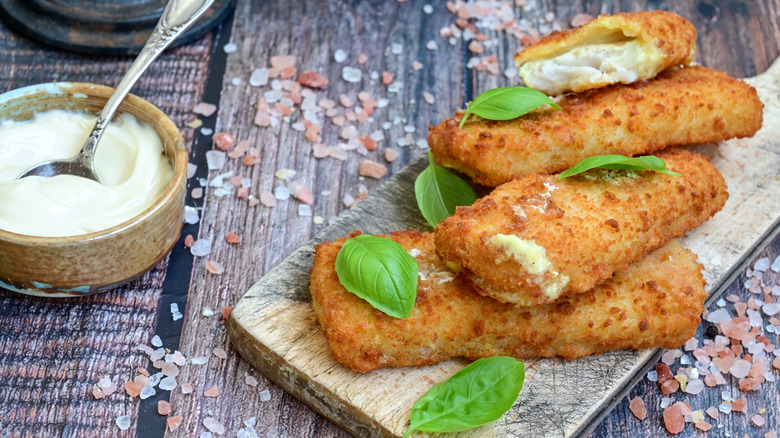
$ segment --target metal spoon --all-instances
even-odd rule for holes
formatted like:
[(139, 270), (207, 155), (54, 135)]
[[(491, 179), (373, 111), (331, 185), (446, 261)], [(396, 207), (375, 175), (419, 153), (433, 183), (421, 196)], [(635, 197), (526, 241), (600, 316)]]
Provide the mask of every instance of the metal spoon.
[(164, 10), (160, 19), (151, 35), (138, 56), (107, 101), (98, 118), (88, 138), (77, 155), (69, 159), (63, 160), (53, 160), (36, 165), (23, 173), (17, 179), (29, 176), (51, 177), (62, 174), (70, 174), (94, 180), (99, 182), (94, 166), (94, 159), (96, 150), (101, 137), (120, 104), (132, 87), (143, 73), (158, 56), (211, 6), (214, 0), (170, 0)]

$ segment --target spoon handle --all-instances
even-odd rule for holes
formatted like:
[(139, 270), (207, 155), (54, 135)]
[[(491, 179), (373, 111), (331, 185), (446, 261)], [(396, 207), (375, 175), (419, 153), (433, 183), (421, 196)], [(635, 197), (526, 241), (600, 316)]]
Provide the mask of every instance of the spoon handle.
[(80, 153), (80, 161), (90, 168), (99, 141), (106, 127), (121, 103), (133, 86), (148, 67), (163, 51), (204, 13), (212, 4), (215, 0), (170, 0), (164, 10), (160, 19), (150, 37), (135, 60), (119, 83), (101, 111), (86, 143)]

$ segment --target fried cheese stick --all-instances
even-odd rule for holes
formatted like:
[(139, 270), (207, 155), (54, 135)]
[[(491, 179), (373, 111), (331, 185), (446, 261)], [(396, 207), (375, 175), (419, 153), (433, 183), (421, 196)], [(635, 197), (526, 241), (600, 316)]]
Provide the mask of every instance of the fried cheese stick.
[(589, 156), (608, 154), (636, 155), (651, 154), (669, 146), (715, 142), (737, 137), (750, 137), (762, 126), (763, 107), (755, 90), (749, 85), (716, 70), (695, 66), (665, 71), (653, 80), (626, 85), (616, 85), (578, 94), (566, 95), (559, 102), (561, 111), (537, 111), (510, 121), (469, 120), (462, 129), (458, 127), (460, 117), (451, 118), (430, 129), (428, 141), (437, 163), (464, 173), (480, 184), (494, 186), (533, 173), (559, 173)]
[(416, 256), (419, 266), (419, 279), (416, 303), (411, 315), (406, 320), (389, 317), (342, 287), (334, 268), (337, 254), (347, 237), (317, 245), (311, 277), (313, 305), (331, 353), (337, 361), (359, 373), (386, 367), (431, 365), (455, 357), (474, 359), (498, 355), (507, 355), (519, 358), (560, 356), (567, 360), (618, 349), (677, 348), (696, 333), (706, 294), (701, 269), (694, 254), (673, 240), (590, 292), (552, 304), (527, 308), (520, 308), (481, 296), (473, 291), (470, 284), (454, 274), (435, 253), (432, 234), (413, 231), (401, 231), (388, 236)]
[(629, 84), (639, 80), (650, 79), (669, 67), (691, 64), (695, 55), (696, 30), (689, 21), (672, 12), (660, 11), (633, 12), (611, 15), (602, 15), (578, 28), (552, 33), (516, 55), (515, 60), (526, 86), (539, 90), (549, 95), (558, 95), (569, 91), (580, 92), (617, 83)]
[(478, 293), (519, 306), (531, 306), (553, 302), (558, 298), (586, 292), (642, 257), (648, 252), (698, 226), (722, 208), (728, 196), (723, 177), (706, 157), (681, 148), (671, 148), (657, 155), (680, 177), (649, 171), (642, 172), (597, 170), (560, 180), (555, 176), (534, 174), (502, 185), (469, 207), (458, 207), (455, 214), (442, 221), (436, 228), (435, 239), (437, 253), (463, 276), (472, 281)]

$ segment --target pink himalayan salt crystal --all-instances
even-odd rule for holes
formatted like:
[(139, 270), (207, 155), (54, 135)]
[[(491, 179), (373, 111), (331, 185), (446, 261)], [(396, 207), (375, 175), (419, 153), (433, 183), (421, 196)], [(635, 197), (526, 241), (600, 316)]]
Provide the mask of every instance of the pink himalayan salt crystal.
[(638, 396), (630, 400), (629, 404), (629, 408), (632, 413), (636, 418), (640, 420), (644, 420), (647, 416), (647, 410), (644, 402), (642, 398)]
[(166, 401), (165, 400), (162, 400), (158, 401), (158, 413), (161, 415), (166, 416), (171, 413), (171, 408), (170, 404)]
[(307, 71), (300, 74), (297, 79), (300, 84), (307, 87), (317, 89), (321, 89), (329, 85), (328, 79), (319, 73), (312, 71)]
[(183, 394), (189, 394), (193, 392), (194, 390), (193, 384), (185, 383), (181, 385), (181, 390)]
[(398, 152), (393, 149), (389, 148), (385, 150), (384, 155), (385, 160), (391, 163), (395, 161), (398, 157)]
[(175, 417), (170, 417), (166, 420), (168, 428), (170, 431), (174, 431), (178, 429), (181, 425), (183, 421), (183, 417), (181, 416), (173, 416)]
[(773, 361), (772, 364), (774, 368), (779, 369), (780, 369), (780, 357), (776, 357)]
[(678, 389), (679, 389), (680, 385), (678, 381), (673, 379), (671, 379), (661, 384), (661, 390), (663, 394), (668, 395), (675, 393)]
[(687, 393), (695, 395), (700, 393), (704, 388), (704, 383), (702, 380), (698, 379), (694, 379), (688, 383), (686, 387), (686, 391)]
[(272, 193), (268, 192), (261, 192), (260, 197), (260, 202), (265, 206), (271, 208), (269, 207), (274, 207), (276, 204), (276, 199), (274, 195)]
[(173, 363), (167, 363), (167, 362), (162, 364), (161, 370), (163, 374), (164, 375), (170, 377), (177, 377), (179, 374), (179, 368)]
[(706, 412), (711, 418), (716, 419), (719, 417), (719, 412), (717, 408), (713, 406), (712, 406), (708, 408), (707, 408)]
[(257, 379), (252, 376), (248, 375), (245, 378), (245, 382), (248, 386), (255, 387), (259, 384), (258, 383)]
[(739, 380), (739, 387), (741, 391), (751, 391), (759, 388), (760, 384), (759, 380), (754, 378), (745, 378)]
[(205, 117), (209, 117), (215, 113), (217, 109), (216, 105), (204, 102), (200, 102), (194, 107), (192, 111), (193, 113), (201, 115)]
[(738, 315), (740, 317), (744, 317), (747, 309), (747, 304), (742, 302), (738, 302), (734, 305)]
[(387, 175), (388, 171), (387, 167), (384, 165), (371, 160), (363, 160), (360, 165), (359, 169), (359, 173), (361, 176), (368, 177), (376, 179), (380, 179)]
[(709, 363), (711, 360), (710, 356), (707, 353), (703, 348), (698, 348), (693, 351), (693, 354), (696, 359), (705, 363)]
[(681, 410), (679, 405), (675, 404), (667, 408), (663, 412), (663, 416), (664, 424), (668, 432), (674, 434), (680, 433), (684, 429), (685, 421)]
[(295, 65), (297, 61), (297, 56), (291, 55), (278, 55), (276, 56), (272, 56), (270, 60), (272, 67), (281, 70)]
[(753, 415), (755, 416), (751, 417), (751, 422), (757, 427), (763, 427), (765, 424), (765, 420), (762, 416), (758, 415)]
[(667, 350), (662, 356), (661, 361), (665, 364), (670, 366), (670, 365), (674, 364), (675, 360), (675, 351), (673, 350)]
[(713, 426), (709, 423), (703, 420), (700, 420), (695, 423), (695, 427), (700, 430), (704, 432), (711, 430)]
[(692, 407), (686, 402), (678, 402), (673, 405), (677, 405), (680, 409), (683, 416), (693, 415), (692, 414)]
[(210, 388), (204, 392), (204, 396), (207, 397), (218, 397), (219, 395), (219, 391), (218, 387), (215, 385)]
[(571, 19), (570, 24), (573, 27), (578, 27), (583, 25), (587, 23), (593, 18), (591, 15), (583, 13), (578, 13)]
[(213, 349), (213, 354), (219, 358), (222, 359), (226, 359), (227, 357), (227, 355), (224, 349), (218, 347)]
[(734, 401), (733, 402), (731, 408), (732, 408), (732, 412), (745, 412), (746, 410), (747, 404), (745, 399), (738, 399)]
[(668, 365), (659, 362), (656, 366), (657, 380), (660, 385), (667, 381), (673, 379), (673, 376), (670, 369), (669, 369)]
[(720, 323), (720, 327), (723, 333), (730, 338), (737, 339), (741, 341), (748, 341), (752, 340), (757, 336), (758, 332), (752, 332), (749, 321), (746, 317), (739, 317), (731, 320), (727, 320)]
[(764, 438), (777, 438), (777, 433), (773, 430), (774, 431), (767, 432), (764, 436)]
[(713, 359), (713, 362), (718, 369), (723, 373), (728, 373), (734, 364), (737, 359), (732, 355), (721, 358), (717, 358)]
[(305, 186), (301, 184), (297, 184), (293, 196), (301, 202), (308, 205), (312, 205), (314, 201), (314, 197), (310, 190)]

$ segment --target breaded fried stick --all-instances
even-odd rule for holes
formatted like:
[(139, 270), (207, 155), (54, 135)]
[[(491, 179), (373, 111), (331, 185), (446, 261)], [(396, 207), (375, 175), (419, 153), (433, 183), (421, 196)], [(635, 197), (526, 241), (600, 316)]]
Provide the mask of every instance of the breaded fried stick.
[(736, 137), (750, 137), (762, 126), (763, 107), (755, 90), (751, 86), (718, 71), (698, 66), (665, 71), (655, 79), (628, 85), (616, 85), (583, 93), (564, 96), (559, 102), (562, 110), (534, 112), (513, 120), (498, 122), (479, 119), (467, 122), (462, 129), (458, 127), (459, 117), (449, 119), (430, 129), (428, 141), (437, 163), (468, 175), (478, 183), (493, 186), (533, 173), (559, 173), (591, 155), (618, 154), (632, 156), (652, 153), (670, 146), (714, 142)]
[(402, 319), (389, 317), (342, 287), (334, 269), (337, 254), (347, 237), (317, 246), (311, 278), (313, 304), (331, 353), (336, 360), (357, 372), (364, 372), (386, 367), (431, 365), (455, 357), (474, 359), (498, 355), (507, 355), (520, 358), (560, 356), (567, 360), (617, 349), (677, 348), (695, 334), (706, 295), (700, 266), (695, 255), (674, 240), (591, 291), (553, 304), (528, 308), (520, 308), (481, 296), (473, 291), (470, 284), (449, 271), (434, 251), (432, 234), (413, 231), (394, 232), (390, 237), (417, 257), (420, 275), (416, 302), (410, 318)]
[(502, 185), (470, 207), (458, 207), (455, 214), (442, 221), (436, 228), (435, 239), (437, 253), (463, 276), (473, 282), (478, 293), (519, 306), (531, 306), (553, 302), (557, 299), (586, 292), (654, 249), (696, 227), (722, 208), (728, 196), (724, 179), (708, 158), (681, 148), (671, 148), (657, 155), (680, 177), (648, 171), (641, 172), (596, 170), (562, 180), (555, 176), (534, 174)]
[(694, 26), (687, 20), (671, 12), (661, 11), (642, 12), (602, 15), (578, 28), (552, 33), (515, 56), (520, 75), (527, 86), (551, 95), (558, 95), (569, 91), (578, 92), (618, 83), (627, 84), (652, 78), (662, 71), (670, 67), (690, 64), (695, 57), (696, 33)]

